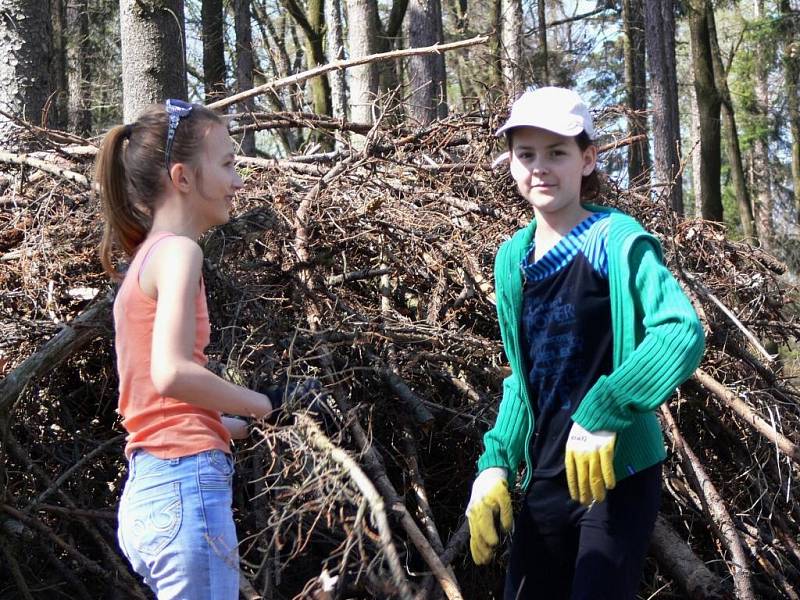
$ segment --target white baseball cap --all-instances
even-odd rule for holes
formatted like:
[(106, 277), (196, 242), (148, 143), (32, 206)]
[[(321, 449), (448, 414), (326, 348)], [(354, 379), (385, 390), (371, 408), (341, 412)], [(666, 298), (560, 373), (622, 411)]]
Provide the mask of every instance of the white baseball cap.
[(575, 136), (585, 131), (591, 140), (595, 133), (591, 116), (586, 105), (581, 98), (575, 91), (558, 87), (544, 87), (536, 89), (528, 89), (512, 104), (510, 116), (504, 125), (498, 129), (495, 135), (499, 136), (515, 127), (538, 127), (565, 136)]

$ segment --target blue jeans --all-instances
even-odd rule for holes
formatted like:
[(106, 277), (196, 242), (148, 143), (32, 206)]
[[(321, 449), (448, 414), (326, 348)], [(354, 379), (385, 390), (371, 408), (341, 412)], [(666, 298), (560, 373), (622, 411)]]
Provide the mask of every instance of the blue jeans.
[(130, 458), (128, 479), (125, 485), (118, 512), (118, 538), (121, 549), (137, 573), (142, 576), (159, 600), (237, 600), (239, 575), (238, 548), (232, 513), (232, 485), (233, 465), (232, 456), (218, 450), (210, 450), (194, 455), (171, 459), (159, 459), (145, 451), (136, 450)]

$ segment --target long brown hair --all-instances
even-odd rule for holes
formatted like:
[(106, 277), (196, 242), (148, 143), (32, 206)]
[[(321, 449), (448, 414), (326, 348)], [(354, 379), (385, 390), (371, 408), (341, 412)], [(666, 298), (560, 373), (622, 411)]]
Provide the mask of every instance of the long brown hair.
[[(114, 279), (122, 277), (112, 262), (113, 250), (120, 249), (130, 258), (147, 236), (152, 224), (153, 208), (157, 199), (164, 193), (168, 179), (165, 164), (165, 150), (168, 126), (168, 116), (164, 105), (151, 105), (133, 124), (116, 126), (106, 134), (97, 157), (95, 179), (99, 186), (102, 213), (105, 219), (103, 237), (98, 250), (104, 270)], [(200, 105), (193, 105), (191, 113), (181, 119), (176, 130), (170, 158), (172, 164), (181, 162), (197, 166), (197, 158), (202, 150), (203, 137), (212, 124), (225, 124), (216, 113)]]

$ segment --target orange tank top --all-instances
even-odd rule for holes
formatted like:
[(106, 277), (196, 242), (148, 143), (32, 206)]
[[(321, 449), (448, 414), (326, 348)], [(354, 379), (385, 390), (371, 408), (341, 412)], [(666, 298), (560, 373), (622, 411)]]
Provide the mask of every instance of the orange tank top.
[[(143, 292), (139, 284), (139, 274), (143, 263), (156, 243), (173, 234), (166, 232), (159, 232), (146, 239), (138, 249), (127, 271), (114, 302), (115, 341), (119, 379), (119, 411), (123, 419), (123, 425), (128, 433), (125, 455), (129, 458), (134, 450), (141, 448), (162, 459), (182, 457), (213, 449), (230, 452), (230, 434), (221, 421), (220, 412), (205, 409), (159, 394), (154, 387), (150, 373), (153, 327), (157, 302)], [(202, 278), (195, 298), (196, 328), (193, 360), (204, 367), (208, 363), (204, 350), (210, 339), (210, 327), (204, 286)]]

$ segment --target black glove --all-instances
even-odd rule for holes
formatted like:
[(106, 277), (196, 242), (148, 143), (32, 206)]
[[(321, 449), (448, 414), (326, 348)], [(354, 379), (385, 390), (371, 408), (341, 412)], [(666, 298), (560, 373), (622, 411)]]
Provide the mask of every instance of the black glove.
[(291, 412), (306, 409), (311, 413), (315, 413), (319, 398), (326, 396), (321, 382), (315, 378), (308, 378), (297, 382), (281, 385), (267, 387), (262, 391), (270, 399), (273, 409), (266, 421), (274, 424), (284, 412)]

